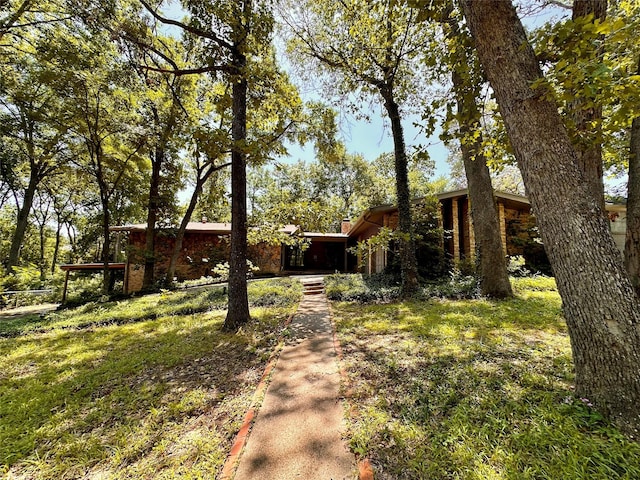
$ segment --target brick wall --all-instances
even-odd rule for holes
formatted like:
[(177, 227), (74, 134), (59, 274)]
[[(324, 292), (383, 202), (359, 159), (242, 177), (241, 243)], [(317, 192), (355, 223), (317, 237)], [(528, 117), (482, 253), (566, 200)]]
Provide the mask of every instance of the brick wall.
[[(211, 275), (216, 264), (228, 261), (230, 251), (229, 236), (203, 232), (187, 232), (183, 241), (182, 249), (178, 258), (175, 275), (178, 281), (189, 280)], [(144, 272), (144, 252), (145, 236), (144, 232), (131, 232), (129, 236), (128, 257), (128, 285), (129, 291), (137, 291), (141, 289)], [(281, 249), (279, 245), (270, 245), (264, 243), (249, 247), (248, 256), (254, 265), (260, 268), (257, 274), (277, 274), (280, 270), (280, 257)], [(155, 257), (155, 280), (161, 280), (166, 274), (175, 243), (175, 238), (172, 233), (159, 232), (156, 238)]]

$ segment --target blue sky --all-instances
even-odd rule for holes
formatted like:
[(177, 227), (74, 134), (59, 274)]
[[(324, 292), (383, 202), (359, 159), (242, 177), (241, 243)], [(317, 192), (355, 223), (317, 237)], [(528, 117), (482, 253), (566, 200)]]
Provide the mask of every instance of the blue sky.
[[(352, 117), (343, 118), (340, 122), (340, 129), (341, 139), (345, 144), (349, 153), (354, 154), (360, 154), (370, 162), (383, 153), (393, 152), (394, 146), (390, 127), (381, 112), (372, 112), (371, 121), (359, 120)], [(434, 178), (442, 175), (447, 176), (451, 169), (446, 161), (449, 151), (436, 134), (427, 139), (413, 124), (415, 119), (411, 117), (403, 120), (403, 125), (407, 150), (410, 151), (410, 146), (422, 144), (426, 146), (431, 158), (436, 164)], [(283, 158), (280, 160), (294, 162), (300, 159), (310, 161), (314, 159), (313, 146), (309, 144), (304, 147), (291, 144), (288, 148), (290, 155), (288, 159)]]
[[(343, 113), (340, 122), (341, 139), (345, 144), (349, 153), (362, 155), (371, 162), (381, 154), (393, 151), (393, 141), (389, 124), (386, 120), (386, 115), (374, 106), (372, 111), (369, 106), (363, 106), (364, 113), (369, 113), (370, 121), (360, 120)], [(426, 146), (431, 159), (435, 162), (434, 179), (440, 176), (450, 176), (450, 167), (447, 161), (449, 150), (439, 138), (439, 128), (432, 137), (427, 138), (413, 124), (418, 121), (418, 117), (410, 117), (403, 120), (403, 124), (405, 136), (405, 142), (409, 152), (411, 146), (421, 144)], [(534, 9), (523, 19), (526, 26), (530, 28), (538, 27), (551, 20), (556, 20), (560, 17), (567, 15), (567, 10), (547, 5), (542, 12), (537, 10), (541, 8), (541, 2), (537, 1), (526, 0), (521, 2), (527, 9)], [(294, 162), (300, 159), (310, 161), (314, 159), (314, 154), (312, 145), (301, 147), (292, 144), (289, 148), (289, 156), (280, 160)], [(315, 88), (307, 86), (300, 89), (303, 100), (317, 99), (320, 95)], [(282, 62), (286, 69), (287, 62), (284, 58)], [(292, 80), (296, 83), (295, 75), (291, 74)]]
[[(345, 144), (349, 153), (362, 155), (371, 162), (381, 154), (393, 151), (393, 141), (390, 128), (384, 114), (379, 109), (374, 101), (372, 106), (363, 106), (364, 112), (370, 117), (370, 121), (358, 119), (343, 112), (339, 115), (341, 139)], [(446, 160), (449, 154), (449, 150), (438, 137), (438, 132), (427, 139), (413, 124), (418, 117), (409, 117), (404, 119), (403, 124), (407, 148), (410, 152), (411, 146), (421, 144), (426, 146), (431, 158), (435, 163), (434, 178), (441, 176), (449, 176), (450, 168)], [(530, 27), (538, 26), (554, 17), (566, 15), (566, 10), (551, 7), (544, 10), (544, 12), (527, 16), (525, 23)], [(289, 157), (279, 160), (294, 162), (298, 160), (312, 161), (314, 158), (313, 145), (302, 146), (288, 145)], [(168, 17), (178, 19), (185, 15), (178, 1), (171, 1), (163, 10)], [(320, 93), (314, 88), (307, 85), (300, 90), (303, 100), (311, 100), (321, 98)], [(521, 3), (527, 7), (538, 6), (541, 2), (528, 0)], [(288, 71), (287, 60), (282, 58), (281, 62)], [(295, 74), (291, 73), (292, 81), (296, 82)]]

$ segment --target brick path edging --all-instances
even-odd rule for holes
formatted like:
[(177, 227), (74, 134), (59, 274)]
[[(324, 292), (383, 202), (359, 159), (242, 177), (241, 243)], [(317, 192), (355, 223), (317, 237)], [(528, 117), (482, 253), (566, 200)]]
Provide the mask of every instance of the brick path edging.
[[(281, 340), (278, 347), (269, 360), (252, 398), (251, 406), (245, 416), (241, 427), (237, 434), (223, 467), (219, 480), (232, 480), (238, 465), (241, 453), (245, 446), (254, 420), (258, 409), (259, 409), (258, 403), (265, 395), (269, 380), (271, 374), (276, 365), (283, 347), (283, 343)], [(347, 376), (343, 366), (343, 354), (341, 345), (337, 337), (337, 332), (330, 303), (327, 300), (329, 308), (329, 314), (332, 327), (333, 346), (339, 361), (339, 371), (344, 385), (346, 385)], [(358, 461), (358, 480), (374, 480), (374, 470), (368, 458), (363, 458)], [(297, 308), (287, 319), (284, 326), (285, 330), (290, 324), (297, 313)]]
[[(245, 416), (241, 427), (237, 434), (223, 467), (219, 480), (232, 480), (238, 465), (241, 453), (245, 446), (250, 432), (253, 421), (259, 408), (258, 403), (263, 399), (266, 392), (271, 374), (276, 365), (284, 345), (282, 334), (280, 340), (276, 349), (268, 361), (264, 371), (253, 395), (250, 408), (247, 412)], [(285, 322), (283, 331), (290, 325), (298, 310), (299, 304), (295, 311), (289, 316)]]

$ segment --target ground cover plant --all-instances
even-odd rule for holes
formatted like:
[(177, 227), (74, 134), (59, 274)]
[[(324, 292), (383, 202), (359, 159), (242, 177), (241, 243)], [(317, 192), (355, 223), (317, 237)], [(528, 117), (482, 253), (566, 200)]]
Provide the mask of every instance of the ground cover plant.
[(13, 478), (59, 479), (64, 478), (215, 478), (251, 400), (252, 393), (267, 360), (276, 347), (286, 318), (294, 311), (302, 293), (302, 285), (288, 278), (251, 282), (249, 292), (253, 321), (236, 335), (221, 332), (226, 302), (221, 287), (178, 292), (167, 292), (123, 301), (88, 305), (80, 308), (11, 321), (7, 327), (2, 320), (5, 337), (0, 339), (0, 474)]
[(359, 455), (369, 457), (376, 468), (376, 479), (640, 479), (640, 445), (626, 438), (591, 408), (589, 400), (576, 398), (572, 390), (573, 370), (570, 344), (561, 310), (561, 302), (551, 277), (513, 279), (516, 297), (506, 301), (490, 301), (483, 299), (456, 300), (437, 298), (387, 303), (333, 302), (332, 308), (343, 350), (347, 379), (344, 392), (347, 399), (351, 448)]
[[(381, 273), (372, 275), (354, 274), (336, 274), (325, 277), (325, 290), (329, 299), (336, 301), (353, 301), (363, 303), (385, 303), (399, 299), (401, 295), (401, 290), (398, 278), (393, 275)], [(476, 298), (479, 294), (478, 281), (473, 275), (465, 275), (456, 270), (448, 276), (440, 279), (424, 282), (412, 297), (416, 299), (426, 299), (434, 297), (447, 298)]]

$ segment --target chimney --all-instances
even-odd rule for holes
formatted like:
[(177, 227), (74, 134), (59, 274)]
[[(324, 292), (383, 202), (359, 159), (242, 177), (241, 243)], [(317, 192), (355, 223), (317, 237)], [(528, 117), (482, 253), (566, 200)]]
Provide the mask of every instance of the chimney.
[(348, 234), (351, 228), (350, 218), (346, 218), (342, 220), (341, 227), (341, 233), (344, 234)]
[(201, 218), (201, 223), (207, 223), (208, 220), (206, 216), (204, 214)]

